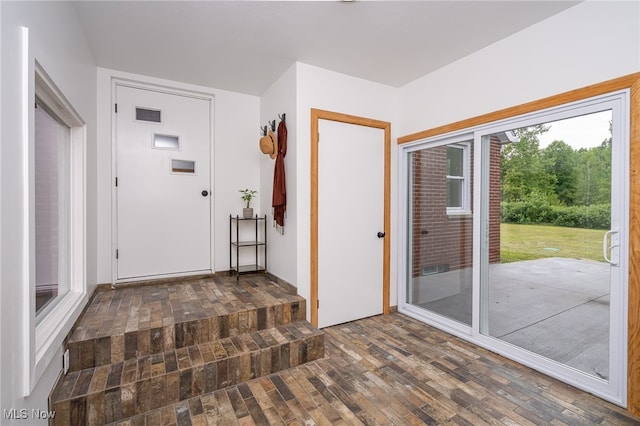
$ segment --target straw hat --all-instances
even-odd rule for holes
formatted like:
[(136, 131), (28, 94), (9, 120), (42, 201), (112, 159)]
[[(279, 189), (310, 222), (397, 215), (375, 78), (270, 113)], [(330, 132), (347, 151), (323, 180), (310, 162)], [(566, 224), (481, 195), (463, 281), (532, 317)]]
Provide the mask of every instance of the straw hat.
[(262, 137), (259, 143), (261, 151), (265, 154), (269, 155), (271, 159), (276, 159), (278, 152), (278, 146), (277, 139), (274, 134), (270, 129), (267, 135)]

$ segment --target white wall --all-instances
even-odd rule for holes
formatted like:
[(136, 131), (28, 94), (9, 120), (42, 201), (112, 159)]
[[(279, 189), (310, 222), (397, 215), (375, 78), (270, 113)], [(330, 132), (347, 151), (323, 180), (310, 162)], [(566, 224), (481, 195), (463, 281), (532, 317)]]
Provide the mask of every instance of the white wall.
[(297, 255), (297, 236), (299, 232), (297, 218), (297, 193), (298, 187), (296, 171), (297, 148), (298, 142), (296, 135), (297, 124), (296, 107), (296, 66), (292, 65), (261, 97), (260, 110), (260, 126), (268, 125), (269, 121), (276, 120), (276, 129), (280, 122), (278, 115), (286, 114), (287, 138), (287, 152), (284, 160), (287, 191), (287, 209), (285, 219), (284, 233), (277, 232), (273, 226), (272, 205), (273, 180), (275, 161), (267, 155), (261, 154), (260, 199), (263, 214), (268, 214), (268, 271), (291, 284), (296, 285), (297, 277), (297, 265), (295, 260)]
[[(24, 191), (28, 186), (28, 164), (24, 160), (29, 144), (23, 140), (22, 118), (23, 110), (32, 111), (34, 96), (34, 60), (38, 61), (87, 124), (87, 250), (87, 284), (91, 292), (96, 283), (96, 227), (95, 166), (96, 80), (94, 59), (86, 43), (73, 6), (67, 3), (31, 2), (1, 2), (1, 90), (2, 118), (0, 156), (1, 181), (0, 192), (2, 201), (0, 231), (2, 236), (0, 266), (1, 275), (0, 298), (1, 303), (0, 320), (0, 409), (47, 409), (47, 397), (60, 370), (60, 355), (56, 355), (45, 370), (29, 396), (23, 398), (25, 365), (34, 362), (30, 347), (33, 342), (34, 320), (26, 289), (30, 289), (28, 229), (29, 215)], [(28, 70), (25, 74), (31, 83), (25, 106), (21, 92), (23, 71), (21, 60), (21, 26), (28, 27), (29, 33)], [(27, 421), (18, 419), (15, 424), (39, 424), (32, 418)], [(33, 133), (33, 112), (29, 112), (29, 134)], [(13, 424), (3, 419), (1, 424)]]
[[(297, 63), (297, 127), (296, 131), (297, 151), (296, 155), (297, 215), (297, 285), (299, 294), (309, 300), (310, 296), (310, 129), (311, 122), (310, 110), (314, 108), (391, 122), (392, 152), (391, 187), (392, 194), (391, 205), (391, 293), (390, 302), (392, 306), (397, 304), (396, 267), (397, 246), (395, 220), (397, 195), (395, 189), (397, 185), (396, 152), (395, 143), (396, 133), (393, 123), (397, 122), (397, 96), (398, 90), (392, 87), (356, 78), (305, 64)], [(366, 164), (354, 163), (354, 172), (360, 167), (366, 167)]]
[[(111, 283), (113, 254), (112, 237), (112, 201), (113, 179), (112, 175), (111, 94), (111, 86), (112, 78), (125, 79), (144, 83), (209, 94), (214, 96), (214, 160), (213, 164), (214, 182), (213, 194), (214, 210), (213, 214), (214, 236), (214, 270), (219, 271), (229, 270), (229, 214), (241, 214), (243, 203), (238, 188), (258, 188), (260, 184), (260, 166), (261, 154), (258, 148), (259, 130), (259, 97), (242, 94), (206, 87), (171, 81), (113, 70), (98, 68), (98, 195), (98, 283)], [(260, 212), (260, 198), (252, 206)]]
[(399, 135), (405, 135), (531, 101), (640, 71), (640, 1), (587, 1), (573, 7), (400, 88)]

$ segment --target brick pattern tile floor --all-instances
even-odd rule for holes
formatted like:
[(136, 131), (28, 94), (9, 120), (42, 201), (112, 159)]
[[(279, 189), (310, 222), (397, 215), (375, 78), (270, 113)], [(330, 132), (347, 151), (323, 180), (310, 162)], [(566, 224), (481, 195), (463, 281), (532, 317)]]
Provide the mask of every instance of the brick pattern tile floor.
[(121, 425), (404, 425), (433, 424), (472, 425), (640, 425), (640, 418), (629, 415), (625, 410), (528, 368), (423, 324), (396, 312), (387, 316), (378, 316), (324, 329), (325, 335), (325, 357), (303, 365), (173, 404), (115, 423)]

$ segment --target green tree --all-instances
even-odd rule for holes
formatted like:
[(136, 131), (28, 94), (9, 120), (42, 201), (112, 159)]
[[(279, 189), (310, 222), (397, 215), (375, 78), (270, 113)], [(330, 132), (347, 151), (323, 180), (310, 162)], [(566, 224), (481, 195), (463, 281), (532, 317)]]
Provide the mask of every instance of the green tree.
[(574, 149), (569, 145), (563, 141), (555, 140), (542, 151), (542, 157), (545, 169), (548, 175), (554, 176), (554, 191), (559, 202), (564, 205), (573, 205), (576, 197), (577, 177), (577, 172), (576, 168), (577, 160), (577, 155)]
[(514, 130), (514, 133), (519, 141), (503, 145), (501, 152), (501, 167), (502, 201), (524, 201), (534, 198), (538, 200), (542, 199), (551, 204), (557, 203), (557, 197), (554, 191), (555, 183), (555, 176), (548, 173), (540, 155), (539, 140), (538, 135), (548, 131), (549, 127), (544, 125), (538, 125)]
[(602, 142), (600, 146), (587, 149), (578, 150), (577, 173), (576, 204), (588, 206), (594, 204), (609, 204), (611, 197), (611, 137)]

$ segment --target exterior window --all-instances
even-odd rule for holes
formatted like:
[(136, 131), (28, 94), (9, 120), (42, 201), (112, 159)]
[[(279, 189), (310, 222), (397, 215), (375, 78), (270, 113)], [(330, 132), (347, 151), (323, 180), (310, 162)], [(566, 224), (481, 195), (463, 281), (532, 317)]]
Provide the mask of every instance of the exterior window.
[(36, 316), (39, 317), (51, 307), (59, 297), (69, 291), (69, 257), (68, 253), (69, 237), (69, 175), (70, 163), (69, 159), (70, 127), (64, 124), (52, 113), (40, 99), (36, 99), (34, 119), (35, 123), (35, 147), (34, 151), (35, 169), (35, 267)]
[(447, 214), (465, 214), (470, 212), (469, 199), (469, 145), (465, 144), (447, 145), (447, 170), (446, 174), (447, 190)]
[[(26, 150), (30, 166), (28, 183), (24, 186), (29, 202), (29, 280), (28, 293), (35, 309), (25, 312), (24, 322), (30, 324), (29, 353), (24, 365), (26, 394), (30, 393), (53, 360), (58, 358), (61, 345), (82, 311), (88, 299), (86, 285), (86, 231), (85, 218), (86, 124), (41, 66), (35, 61), (35, 98), (25, 99), (25, 105), (36, 106), (33, 115), (24, 113), (25, 117), (33, 117), (32, 149)], [(28, 138), (22, 144), (29, 145)]]

